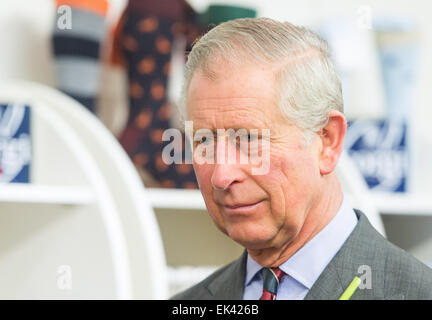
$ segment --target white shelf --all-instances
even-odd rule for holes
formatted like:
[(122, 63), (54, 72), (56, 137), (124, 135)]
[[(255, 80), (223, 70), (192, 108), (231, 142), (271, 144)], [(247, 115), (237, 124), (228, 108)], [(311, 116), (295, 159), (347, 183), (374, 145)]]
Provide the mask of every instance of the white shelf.
[[(0, 202), (15, 203), (31, 203), (52, 204), (75, 205), (86, 205), (94, 202), (94, 196), (89, 187), (81, 186), (50, 186), (44, 185), (22, 184), (0, 184)], [(432, 198), (422, 195), (403, 194), (399, 195), (383, 193), (372, 193), (372, 197), (380, 213), (386, 215), (390, 214), (397, 215), (432, 215)], [(150, 188), (143, 191), (147, 193), (153, 208), (178, 209), (207, 210), (202, 196), (200, 190), (166, 189)]]
[(372, 193), (372, 197), (381, 214), (402, 215), (411, 215), (432, 216), (432, 198), (426, 195), (416, 194), (400, 194), (376, 193)]
[(52, 186), (15, 183), (9, 184), (0, 184), (0, 203), (22, 203), (45, 204), (77, 205), (84, 205), (92, 203), (94, 199), (94, 196), (89, 187), (81, 186)]
[(182, 209), (207, 210), (202, 196), (200, 190), (174, 189), (168, 189), (148, 188), (143, 191), (146, 192), (151, 204), (155, 208)]
[[(372, 197), (380, 213), (386, 215), (428, 215), (432, 216), (432, 198), (421, 195), (403, 194), (399, 195), (395, 194), (379, 193), (371, 193)], [(205, 203), (199, 190), (165, 189), (154, 189), (145, 189), (153, 208), (184, 209), (206, 210)]]

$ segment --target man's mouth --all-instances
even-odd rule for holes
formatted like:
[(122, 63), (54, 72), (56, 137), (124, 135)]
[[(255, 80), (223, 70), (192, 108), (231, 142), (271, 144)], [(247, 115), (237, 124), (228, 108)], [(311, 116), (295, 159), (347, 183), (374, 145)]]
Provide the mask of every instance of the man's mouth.
[(254, 211), (263, 201), (264, 200), (259, 200), (261, 201), (245, 203), (225, 204), (223, 206), (226, 212), (231, 213), (245, 213)]

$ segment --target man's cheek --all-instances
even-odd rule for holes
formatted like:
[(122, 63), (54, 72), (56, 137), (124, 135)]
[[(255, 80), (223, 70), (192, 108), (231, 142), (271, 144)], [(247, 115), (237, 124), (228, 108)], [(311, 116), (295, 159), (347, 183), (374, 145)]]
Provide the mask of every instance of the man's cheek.
[(193, 165), (198, 184), (199, 184), (200, 189), (203, 191), (211, 188), (211, 180), (212, 170), (210, 165), (204, 164), (198, 164), (194, 163)]

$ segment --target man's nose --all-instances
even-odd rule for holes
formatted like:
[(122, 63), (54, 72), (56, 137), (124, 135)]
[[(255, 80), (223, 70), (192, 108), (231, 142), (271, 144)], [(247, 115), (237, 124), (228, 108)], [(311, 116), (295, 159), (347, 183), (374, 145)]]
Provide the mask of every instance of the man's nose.
[(216, 161), (211, 178), (211, 183), (214, 189), (227, 190), (232, 184), (240, 182), (245, 179), (245, 174), (241, 168), (239, 161), (236, 146), (229, 142), (225, 140), (224, 144), (220, 139), (216, 145)]

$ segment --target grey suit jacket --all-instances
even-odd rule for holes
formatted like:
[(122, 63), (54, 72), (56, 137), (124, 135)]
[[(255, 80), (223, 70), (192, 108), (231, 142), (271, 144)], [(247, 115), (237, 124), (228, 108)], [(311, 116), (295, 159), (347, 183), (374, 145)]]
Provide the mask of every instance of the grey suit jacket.
[[(333, 300), (338, 299), (349, 285), (355, 276), (360, 276), (363, 271), (359, 270), (359, 266), (369, 266), (371, 273), (371, 288), (357, 289), (351, 298), (352, 300), (359, 299), (371, 300), (376, 299), (432, 299), (432, 270), (409, 254), (389, 242), (374, 229), (364, 214), (359, 211), (355, 210), (358, 218), (358, 223), (353, 231), (336, 255), (330, 262), (306, 295), (305, 300)], [(239, 259), (223, 267), (198, 284), (176, 295), (170, 299), (199, 300), (210, 300), (214, 299), (225, 300), (241, 300), (243, 296), (246, 271), (247, 252), (245, 251)]]

